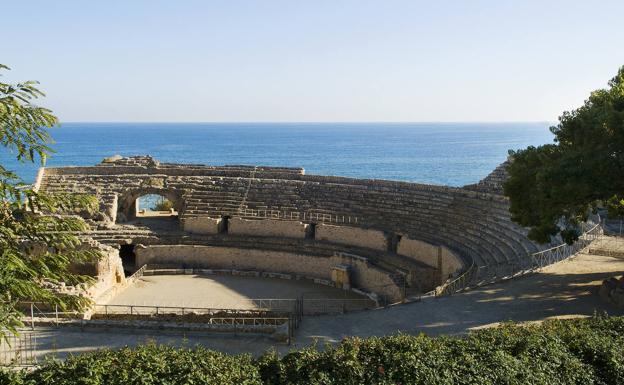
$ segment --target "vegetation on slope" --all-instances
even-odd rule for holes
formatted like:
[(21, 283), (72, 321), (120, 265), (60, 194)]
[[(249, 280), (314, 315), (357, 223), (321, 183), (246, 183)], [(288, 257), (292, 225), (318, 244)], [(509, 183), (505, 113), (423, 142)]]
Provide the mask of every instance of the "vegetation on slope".
[(609, 216), (620, 217), (624, 215), (624, 67), (622, 67), (606, 88), (594, 91), (580, 108), (563, 114), (559, 119), (559, 125), (551, 127), (556, 143), (509, 152), (514, 159), (508, 169), (510, 177), (504, 186), (505, 193), (510, 199), (510, 210), (513, 220), (523, 226), (530, 227), (529, 238), (541, 243), (547, 243), (551, 237), (560, 234), (566, 242), (571, 243), (580, 235), (578, 224), (586, 219), (589, 211), (601, 205), (609, 207)]
[(322, 351), (312, 348), (292, 352), (282, 357), (270, 352), (255, 360), (247, 355), (233, 356), (203, 349), (178, 349), (170, 347), (150, 345), (113, 351), (107, 350), (72, 357), (63, 362), (51, 362), (32, 372), (6, 373), (0, 375), (0, 384), (100, 385), (135, 384), (397, 384), (549, 384), (624, 384), (624, 317), (595, 317), (588, 319), (549, 321), (539, 325), (521, 326), (510, 324), (497, 328), (477, 331), (464, 338), (450, 337), (431, 338), (424, 335), (415, 336), (401, 335), (370, 339), (348, 338), (335, 347), (328, 347)]

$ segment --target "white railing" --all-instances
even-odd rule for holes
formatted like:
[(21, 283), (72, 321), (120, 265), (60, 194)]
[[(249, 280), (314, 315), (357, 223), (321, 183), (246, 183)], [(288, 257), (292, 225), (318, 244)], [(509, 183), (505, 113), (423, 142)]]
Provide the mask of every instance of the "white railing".
[(250, 308), (246, 309), (222, 308), (216, 308), (194, 307), (190, 306), (186, 307), (176, 306), (146, 305), (103, 304), (96, 304), (93, 308), (95, 314), (110, 315), (119, 315), (123, 314), (130, 315), (192, 315), (220, 315), (224, 316), (231, 315), (240, 315), (241, 317), (247, 314), (258, 314), (267, 310), (263, 309), (254, 309)]
[(477, 266), (473, 261), (469, 267), (459, 276), (436, 290), (436, 296), (450, 295), (468, 288), (476, 287), (512, 278), (536, 271), (550, 265), (567, 259), (574, 255), (586, 247), (594, 240), (601, 236), (603, 232), (600, 222), (599, 216), (597, 222), (588, 230), (583, 233), (576, 242), (571, 245), (565, 243), (558, 246), (528, 255), (526, 261), (505, 262), (496, 264), (491, 264), (483, 266)]
[(139, 280), (144, 274), (147, 268), (147, 264), (145, 264), (142, 266), (129, 277), (125, 281), (129, 284), (133, 284), (134, 282)]
[(191, 314), (202, 315), (243, 314), (256, 314), (265, 312), (282, 313), (296, 313), (300, 311), (306, 315), (329, 314), (340, 314), (352, 311), (370, 309), (378, 307), (375, 301), (367, 298), (313, 298), (291, 299), (269, 299), (249, 299), (235, 303), (228, 303), (226, 307), (207, 308), (187, 306), (133, 305), (107, 304), (96, 304), (93, 309), (96, 314), (110, 315), (119, 314), (142, 315), (187, 315)]
[(20, 302), (19, 305), (28, 309), (24, 311), (24, 316), (22, 319), (23, 323), (33, 329), (34, 329), (36, 322), (44, 322), (50, 324), (54, 324), (58, 325), (63, 319), (75, 319), (82, 318), (83, 314), (77, 311), (64, 311), (57, 305), (51, 305), (39, 302)]
[(571, 245), (564, 244), (532, 254), (533, 269), (539, 269), (568, 258), (584, 248), (603, 233), (600, 223), (594, 225), (591, 229), (583, 233), (576, 242)]
[(332, 223), (340, 223), (357, 224), (361, 221), (356, 217), (345, 215), (323, 213), (305, 212), (298, 212), (292, 211), (252, 209), (244, 208), (246, 209), (239, 209), (234, 215), (245, 217), (269, 219), (294, 220), (299, 220), (306, 221), (304, 220)]
[(588, 254), (594, 254), (604, 256), (619, 258), (624, 258), (624, 238), (620, 235), (607, 235), (603, 234), (593, 243), (589, 249)]

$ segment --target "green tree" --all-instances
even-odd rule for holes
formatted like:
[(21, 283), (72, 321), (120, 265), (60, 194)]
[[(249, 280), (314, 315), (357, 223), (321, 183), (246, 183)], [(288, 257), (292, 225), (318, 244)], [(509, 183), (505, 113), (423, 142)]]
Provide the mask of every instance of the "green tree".
[[(62, 282), (68, 285), (88, 284), (92, 278), (72, 273), (72, 265), (94, 261), (100, 253), (82, 245), (80, 240), (70, 232), (87, 230), (86, 223), (78, 216), (49, 215), (82, 209), (93, 211), (98, 204), (93, 196), (52, 196), (34, 191), (32, 187), (23, 183), (17, 175), (0, 165), (0, 339), (8, 333), (15, 333), (21, 324), (22, 314), (19, 310), (20, 301), (40, 301), (58, 305), (61, 309), (85, 307), (89, 301), (84, 297), (59, 293), (57, 287)], [(46, 129), (58, 125), (58, 119), (47, 109), (34, 105), (32, 101), (45, 95), (37, 88), (37, 82), (29, 81), (18, 84), (0, 83), (0, 144), (21, 162), (44, 163), (52, 151), (49, 146), (52, 141)], [(0, 64), (0, 70), (9, 70), (6, 66)]]
[(159, 197), (158, 201), (156, 203), (153, 208), (156, 211), (169, 211), (174, 208), (173, 202), (163, 197)]
[(597, 207), (609, 204), (611, 213), (624, 210), (624, 66), (614, 78), (609, 81), (608, 88), (594, 91), (580, 108), (562, 114), (557, 125), (550, 128), (555, 137), (555, 143), (516, 151), (510, 151), (513, 161), (508, 168), (509, 178), (504, 186), (505, 193), (510, 199), (510, 210), (513, 220), (523, 226), (530, 227), (529, 238), (544, 244), (559, 233), (566, 242), (571, 243), (579, 237), (579, 223), (587, 219), (588, 214)]

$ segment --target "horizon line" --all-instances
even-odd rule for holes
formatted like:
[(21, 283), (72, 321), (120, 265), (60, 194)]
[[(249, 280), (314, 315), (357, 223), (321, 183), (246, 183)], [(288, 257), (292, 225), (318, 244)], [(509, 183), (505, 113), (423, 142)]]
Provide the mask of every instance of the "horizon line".
[(60, 125), (65, 124), (88, 123), (119, 124), (183, 124), (369, 124), (373, 123), (382, 124), (430, 124), (434, 123), (441, 124), (459, 124), (463, 123), (478, 124), (513, 123), (544, 123), (553, 124), (558, 121), (540, 120), (535, 120), (517, 121), (513, 120), (507, 121), (483, 120), (485, 121), (471, 120), (462, 121), (458, 120), (422, 121), (115, 121), (101, 121), (97, 120), (91, 121), (75, 120), (77, 121), (64, 121), (59, 123)]

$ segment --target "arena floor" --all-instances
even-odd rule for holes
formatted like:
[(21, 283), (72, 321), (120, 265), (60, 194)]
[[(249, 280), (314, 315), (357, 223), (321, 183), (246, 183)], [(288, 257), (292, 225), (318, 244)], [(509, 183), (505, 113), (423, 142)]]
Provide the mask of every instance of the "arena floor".
[(227, 276), (173, 275), (157, 275), (153, 276), (143, 276), (139, 282), (128, 288), (108, 302), (109, 305), (130, 305), (217, 308), (239, 309), (252, 307), (251, 299), (294, 299), (302, 295), (306, 298), (340, 299), (347, 298), (365, 298), (352, 292), (316, 284), (309, 281), (285, 280), (286, 279)]

